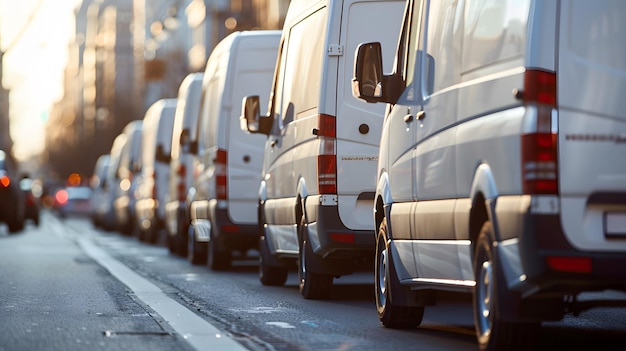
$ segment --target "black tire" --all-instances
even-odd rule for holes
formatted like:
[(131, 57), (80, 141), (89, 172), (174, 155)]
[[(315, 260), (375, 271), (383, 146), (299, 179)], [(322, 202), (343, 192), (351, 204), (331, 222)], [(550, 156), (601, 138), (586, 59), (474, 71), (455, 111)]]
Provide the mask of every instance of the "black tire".
[(494, 237), (491, 222), (487, 221), (483, 225), (477, 240), (474, 255), (474, 273), (476, 284), (473, 295), (473, 306), (476, 334), (480, 349), (484, 351), (507, 350), (531, 350), (535, 347), (540, 326), (540, 322), (525, 322), (503, 321), (500, 312), (504, 306), (513, 302), (506, 299), (507, 293), (506, 285), (500, 279), (499, 265), (495, 256), (494, 248)]
[(166, 240), (167, 242), (167, 246), (170, 254), (176, 254), (176, 236), (173, 236), (168, 233)]
[(16, 233), (22, 231), (24, 227), (24, 221), (16, 220), (12, 220), (7, 223), (9, 233)]
[(285, 284), (288, 277), (288, 266), (280, 266), (270, 265), (271, 258), (269, 250), (263, 236), (259, 240), (259, 279), (263, 286), (281, 286)]
[(302, 218), (298, 230), (298, 235), (300, 243), (298, 263), (298, 268), (299, 290), (302, 296), (306, 299), (326, 299), (330, 297), (333, 283), (333, 276), (329, 274), (322, 274), (311, 271), (311, 266), (306, 262), (315, 255), (308, 240), (305, 232), (305, 228), (304, 218)]
[[(207, 264), (210, 269), (217, 271), (223, 271), (227, 270), (231, 267), (232, 261), (232, 257), (230, 252), (220, 250), (216, 242), (215, 237), (211, 234), (210, 239), (208, 243), (208, 250)], [(214, 230), (211, 228), (211, 232)]]
[(189, 227), (185, 225), (182, 221), (177, 221), (177, 230), (176, 234), (173, 239), (174, 242), (175, 254), (181, 257), (188, 257), (188, 245), (189, 235), (188, 233)]
[(190, 227), (189, 231), (188, 240), (188, 259), (192, 265), (196, 265), (207, 264), (207, 242), (197, 242), (193, 227)]
[[(385, 327), (397, 329), (412, 329), (418, 327), (421, 323), (423, 318), (425, 307), (405, 306), (395, 304), (391, 296), (391, 288), (400, 288), (398, 279), (395, 271), (387, 242), (388, 243), (387, 222), (385, 217), (379, 227), (377, 238), (375, 262), (375, 299), (379, 320)], [(396, 284), (391, 283), (396, 282)]]

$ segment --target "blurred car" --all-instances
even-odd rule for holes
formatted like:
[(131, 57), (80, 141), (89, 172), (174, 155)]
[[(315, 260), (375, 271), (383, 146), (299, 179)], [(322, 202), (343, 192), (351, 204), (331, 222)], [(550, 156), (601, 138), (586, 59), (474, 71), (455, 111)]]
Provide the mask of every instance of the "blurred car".
[(39, 227), (40, 219), (41, 197), (42, 191), (42, 187), (40, 182), (31, 178), (27, 175), (23, 175), (19, 183), (20, 188), (24, 195), (25, 200), (24, 205), (25, 209), (24, 216), (24, 220), (32, 220), (35, 225)]
[(116, 167), (113, 171), (115, 180), (113, 192), (113, 208), (115, 216), (115, 225), (117, 230), (126, 235), (132, 235), (135, 230), (135, 220), (136, 216), (135, 212), (136, 192), (138, 181), (138, 177), (141, 172), (141, 160), (142, 120), (133, 120), (127, 124), (122, 132), (114, 142), (111, 151), (111, 156), (114, 160)]
[(92, 213), (92, 204), (91, 200), (93, 191), (89, 186), (69, 186), (67, 187), (61, 188), (56, 191), (54, 197), (54, 210), (59, 216), (64, 218), (70, 216), (84, 216), (89, 217)]
[(112, 164), (112, 159), (110, 154), (104, 154), (99, 157), (96, 163), (90, 185), (93, 191), (91, 200), (93, 212), (91, 216), (92, 222), (94, 226), (106, 230), (113, 230), (115, 227), (115, 214), (113, 210), (113, 190), (111, 186), (114, 182), (112, 174), (109, 170)]
[(203, 73), (191, 73), (183, 81), (180, 86), (177, 102), (172, 137), (169, 186), (165, 209), (165, 226), (168, 234), (166, 242), (171, 252), (183, 256), (187, 255), (187, 240), (190, 223), (189, 206), (191, 201), (187, 201), (195, 175), (193, 171), (194, 160), (197, 156), (198, 144), (198, 136), (197, 129), (199, 112), (202, 95), (202, 87)]
[(165, 205), (168, 192), (168, 181), (170, 174), (171, 147), (176, 104), (176, 99), (171, 98), (157, 100), (147, 111), (143, 120), (141, 155), (141, 175), (137, 184), (136, 215), (139, 239), (147, 242), (156, 243), (160, 241), (160, 234), (165, 225)]
[(7, 224), (9, 233), (14, 233), (22, 230), (24, 226), (24, 214), (25, 210), (24, 201), (24, 195), (19, 186), (14, 170), (14, 164), (11, 157), (1, 149), (0, 151), (0, 221)]

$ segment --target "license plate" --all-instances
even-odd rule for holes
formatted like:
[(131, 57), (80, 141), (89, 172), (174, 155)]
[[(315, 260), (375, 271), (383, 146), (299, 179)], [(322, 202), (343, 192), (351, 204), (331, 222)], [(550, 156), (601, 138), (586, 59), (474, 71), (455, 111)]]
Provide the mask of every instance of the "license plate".
[(609, 237), (626, 237), (626, 212), (605, 212), (604, 221), (605, 236)]

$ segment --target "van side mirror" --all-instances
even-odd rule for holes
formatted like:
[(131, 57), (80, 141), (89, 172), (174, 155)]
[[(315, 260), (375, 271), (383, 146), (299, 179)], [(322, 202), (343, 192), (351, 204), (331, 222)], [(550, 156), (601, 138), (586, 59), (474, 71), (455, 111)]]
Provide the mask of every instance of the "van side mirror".
[(259, 96), (254, 95), (244, 97), (242, 101), (242, 114), (240, 118), (240, 128), (244, 131), (255, 134), (257, 133), (269, 135), (271, 128), (271, 120), (269, 117), (260, 115), (260, 101)]
[(384, 86), (383, 82), (382, 61), (382, 53), (381, 44), (376, 42), (360, 44), (357, 48), (355, 58), (354, 77), (352, 80), (352, 91), (354, 97), (370, 102), (377, 102), (384, 101), (383, 96), (383, 92)]
[(197, 141), (190, 141), (189, 144), (189, 148), (188, 152), (195, 155), (196, 153), (197, 155), (198, 151), (199, 146)]
[(156, 151), (155, 160), (161, 162), (165, 163), (169, 163), (171, 160), (171, 155), (167, 154), (164, 150), (163, 145), (158, 145)]

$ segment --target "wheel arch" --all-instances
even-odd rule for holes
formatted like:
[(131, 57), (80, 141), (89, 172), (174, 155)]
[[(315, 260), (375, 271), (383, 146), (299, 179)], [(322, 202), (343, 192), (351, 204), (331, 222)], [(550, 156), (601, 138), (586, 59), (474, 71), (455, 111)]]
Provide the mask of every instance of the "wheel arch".
[(476, 168), (472, 182), (470, 193), (471, 206), (469, 220), (469, 238), (473, 246), (476, 243), (483, 224), (487, 220), (491, 221), (494, 235), (499, 239), (495, 214), (495, 205), (498, 194), (497, 186), (490, 166), (485, 163), (480, 163)]
[[(374, 208), (374, 215), (375, 231), (377, 237), (378, 235), (378, 229), (384, 218), (389, 216), (389, 212), (391, 205), (393, 201), (389, 184), (389, 178), (387, 172), (382, 172), (378, 180), (376, 188)], [(389, 219), (387, 223), (388, 231), (388, 235), (391, 236), (390, 226)]]

